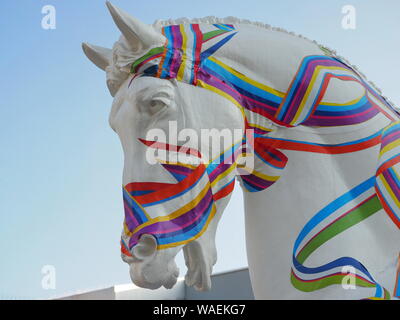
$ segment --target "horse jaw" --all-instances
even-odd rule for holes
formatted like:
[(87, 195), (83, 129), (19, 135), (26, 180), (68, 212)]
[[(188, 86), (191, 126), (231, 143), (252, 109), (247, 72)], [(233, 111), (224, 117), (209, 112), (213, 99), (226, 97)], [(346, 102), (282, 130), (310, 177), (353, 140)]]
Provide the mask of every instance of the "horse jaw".
[(176, 254), (183, 248), (184, 257), (187, 268), (187, 272), (185, 276), (185, 282), (187, 286), (193, 287), (199, 291), (207, 291), (211, 289), (211, 276), (213, 267), (217, 260), (217, 252), (215, 242), (216, 230), (223, 211), (228, 203), (230, 196), (228, 196), (216, 202), (217, 212), (204, 233), (196, 239), (183, 246), (182, 245), (161, 250), (157, 250), (152, 243), (151, 239), (152, 235), (143, 235), (137, 244), (138, 250), (134, 250), (132, 256), (121, 255), (123, 261), (129, 264), (130, 268), (130, 276), (133, 283), (140, 287), (154, 290), (163, 287), (170, 289), (176, 284), (179, 273), (179, 269), (175, 262)]
[(185, 282), (187, 286), (191, 286), (200, 291), (207, 291), (211, 289), (211, 275), (213, 267), (217, 260), (217, 254), (215, 245), (214, 241), (211, 241), (203, 238), (192, 242), (185, 246), (183, 250), (184, 254), (185, 262), (188, 269), (185, 278)]
[(183, 249), (185, 261), (188, 270), (185, 276), (185, 282), (187, 286), (193, 287), (198, 291), (209, 291), (211, 288), (211, 276), (213, 267), (217, 261), (217, 252), (215, 240), (218, 223), (225, 208), (230, 199), (230, 195), (216, 202), (217, 210), (216, 215), (210, 223), (206, 231), (198, 238), (185, 245)]

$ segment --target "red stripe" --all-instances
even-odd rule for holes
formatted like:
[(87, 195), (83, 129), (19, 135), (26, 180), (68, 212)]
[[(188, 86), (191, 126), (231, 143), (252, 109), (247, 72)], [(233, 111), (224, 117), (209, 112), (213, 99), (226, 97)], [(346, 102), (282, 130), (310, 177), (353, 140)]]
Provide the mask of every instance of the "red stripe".
[(121, 243), (121, 252), (127, 256), (132, 257), (131, 253), (126, 249), (122, 242)]
[(391, 167), (392, 167), (399, 162), (400, 162), (400, 155), (393, 158), (383, 163), (379, 168), (376, 173), (376, 176), (380, 175), (381, 173)]
[(378, 197), (385, 211), (389, 216), (396, 226), (400, 229), (400, 221), (394, 214), (391, 209), (388, 205), (385, 199), (376, 185), (375, 188)]
[[(329, 73), (324, 77), (324, 83), (323, 81), (322, 89), (319, 94), (317, 100), (312, 109), (312, 112), (309, 114), (312, 116), (322, 100), (324, 96), (328, 86), (331, 79), (331, 78), (335, 78), (340, 79), (346, 81), (355, 81), (363, 85), (358, 79), (353, 76), (339, 76)], [(352, 117), (355, 115), (351, 115), (347, 117)]]
[(363, 204), (375, 197), (375, 194), (373, 194), (366, 199), (361, 202), (338, 217), (331, 222), (323, 228), (317, 233), (308, 240), (307, 242), (302, 248), (296, 255), (297, 258), (309, 244), (321, 233), (329, 227), (346, 216), (351, 213)]
[(140, 141), (146, 145), (152, 148), (158, 149), (162, 149), (173, 152), (178, 152), (193, 155), (199, 158), (203, 158), (202, 157), (201, 153), (197, 150), (183, 146), (178, 146), (170, 144), (154, 141), (150, 141), (139, 138)]
[(170, 183), (148, 182), (133, 182), (126, 185), (125, 188), (128, 192), (139, 191), (158, 190), (168, 186), (172, 184)]
[(231, 183), (213, 195), (214, 200), (216, 201), (228, 195), (233, 191), (235, 183), (235, 181), (234, 179)]
[(379, 144), (380, 142), (380, 138), (379, 136), (372, 139), (356, 144), (352, 145), (338, 146), (324, 146), (305, 144), (300, 142), (277, 140), (275, 139), (265, 138), (262, 139), (270, 141), (270, 146), (279, 149), (290, 150), (311, 152), (329, 154), (338, 154), (349, 153), (369, 148)]
[[(281, 152), (274, 147), (276, 146), (272, 146), (266, 143), (265, 138), (256, 138), (255, 141), (255, 150), (259, 156), (272, 165), (280, 168), (284, 168), (287, 162), (288, 158)], [(275, 156), (280, 159), (277, 159), (273, 157), (268, 153), (271, 153), (275, 155)]]
[(143, 61), (139, 64), (136, 67), (134, 71), (135, 74), (142, 66), (150, 61), (155, 59), (163, 55), (165, 53), (161, 53), (150, 57), (147, 59)]
[(193, 184), (197, 183), (205, 171), (205, 167), (204, 164), (200, 164), (193, 172), (181, 181), (175, 184), (172, 184), (160, 190), (157, 190), (151, 193), (139, 196), (135, 196), (135, 199), (142, 205), (150, 203), (159, 201), (170, 197), (190, 188)]
[(194, 71), (193, 85), (196, 85), (197, 83), (197, 75), (199, 68), (200, 62), (201, 48), (203, 40), (203, 36), (202, 32), (201, 32), (198, 24), (192, 24), (192, 27), (195, 33), (196, 37), (195, 57), (194, 65), (193, 67)]

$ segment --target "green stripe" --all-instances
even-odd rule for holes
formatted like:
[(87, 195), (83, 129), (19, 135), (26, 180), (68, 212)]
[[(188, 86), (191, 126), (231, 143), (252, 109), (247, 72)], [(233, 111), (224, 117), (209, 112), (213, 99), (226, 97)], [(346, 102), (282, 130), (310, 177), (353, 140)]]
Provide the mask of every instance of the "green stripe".
[[(343, 282), (344, 278), (349, 276), (348, 274), (344, 275), (334, 275), (314, 281), (306, 282), (307, 281), (302, 281), (295, 277), (292, 271), (291, 276), (291, 282), (294, 287), (301, 291), (306, 292), (310, 292), (318, 290), (335, 284), (340, 286)], [(375, 287), (375, 284), (369, 282), (359, 278), (355, 278), (355, 286), (365, 287), (369, 287), (371, 288)]]
[(230, 31), (225, 30), (222, 30), (218, 29), (220, 30), (216, 30), (208, 32), (203, 34), (203, 41), (205, 41), (215, 36), (223, 34)]
[(372, 215), (380, 210), (382, 206), (377, 196), (376, 195), (346, 215), (329, 226), (321, 232), (306, 245), (303, 249), (298, 255), (297, 258), (302, 265), (306, 259), (318, 248), (326, 242), (334, 237), (338, 234), (351, 227)]
[(165, 48), (163, 47), (158, 47), (151, 49), (149, 52), (140, 58), (138, 59), (134, 62), (133, 63), (131, 67), (131, 73), (134, 73), (137, 66), (138, 65), (145, 60), (150, 57), (158, 54), (163, 52)]

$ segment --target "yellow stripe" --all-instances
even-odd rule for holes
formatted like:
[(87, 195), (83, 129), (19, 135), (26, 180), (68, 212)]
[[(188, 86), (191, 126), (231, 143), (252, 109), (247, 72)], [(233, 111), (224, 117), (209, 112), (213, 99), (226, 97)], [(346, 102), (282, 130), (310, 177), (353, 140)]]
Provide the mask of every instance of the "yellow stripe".
[(199, 87), (201, 87), (214, 92), (228, 99), (229, 100), (238, 107), (242, 114), (243, 118), (244, 121), (245, 117), (245, 114), (242, 105), (233, 98), (233, 97), (219, 89), (209, 85), (202, 81), (198, 79), (197, 83)]
[[(209, 164), (213, 163), (216, 159), (220, 158), (227, 150), (229, 150), (233, 149), (233, 147), (237, 144), (241, 142), (241, 140), (237, 141), (237, 142), (233, 144), (229, 147), (221, 152), (220, 153), (219, 155), (215, 157), (210, 161), (209, 160)], [(228, 157), (233, 158), (234, 152), (237, 152), (235, 151), (231, 154), (232, 155)], [(238, 148), (240, 148), (239, 146)]]
[(395, 170), (392, 166), (392, 170), (396, 176), (396, 177), (400, 182), (400, 177), (397, 171), (398, 170)]
[(187, 57), (186, 56), (186, 48), (187, 38), (183, 24), (180, 25), (180, 30), (182, 37), (182, 62), (179, 68), (177, 76), (177, 80), (182, 80), (184, 76), (185, 69)]
[(252, 172), (250, 168), (244, 167), (244, 170), (251, 173), (251, 174), (256, 176), (264, 180), (271, 181), (277, 181), (279, 178), (279, 176), (270, 176), (262, 173), (253, 169)]
[(327, 106), (348, 106), (356, 104), (363, 98), (364, 98), (367, 93), (365, 89), (364, 91), (364, 94), (360, 96), (360, 97), (344, 103), (339, 103), (325, 102), (321, 102), (320, 105)]
[(392, 127), (400, 123), (400, 121), (395, 121), (397, 122), (392, 122), (391, 124), (385, 127), (383, 132), (385, 132), (391, 128)]
[(295, 124), (303, 110), (306, 102), (308, 99), (310, 94), (314, 87), (316, 80), (319, 75), (321, 70), (343, 70), (348, 71), (347, 69), (340, 67), (334, 67), (336, 66), (329, 67), (323, 66), (319, 66), (317, 67), (316, 67), (309, 85), (308, 86), (307, 90), (298, 108), (294, 118), (293, 119), (290, 123), (291, 124)]
[(197, 234), (191, 238), (183, 241), (167, 244), (162, 245), (158, 245), (157, 248), (159, 250), (165, 249), (169, 248), (174, 247), (185, 244), (194, 240), (201, 236), (207, 229), (209, 224), (215, 215), (216, 211), (215, 203), (214, 205), (213, 203), (211, 211), (207, 220), (202, 230)]
[(157, 159), (160, 163), (170, 165), (177, 165), (191, 169), (193, 169), (193, 170), (197, 168), (198, 167), (194, 165), (181, 162), (176, 162), (166, 161), (159, 159)]
[(381, 181), (384, 185), (386, 190), (390, 195), (394, 202), (396, 203), (397, 207), (400, 207), (400, 203), (399, 201), (388, 184), (386, 180), (381, 173), (379, 176)]
[(236, 167), (236, 163), (233, 163), (227, 170), (222, 173), (211, 183), (211, 187), (215, 187), (216, 183), (218, 182), (231, 173)]
[(392, 142), (384, 147), (380, 152), (380, 155), (382, 155), (387, 152), (391, 150), (400, 145), (400, 139), (399, 139)]
[(218, 60), (214, 57), (210, 56), (208, 59), (213, 62), (217, 64), (221, 67), (225, 69), (240, 79), (260, 89), (268, 92), (274, 95), (278, 96), (282, 98), (284, 97), (285, 93), (263, 84), (256, 81), (247, 77), (241, 73), (225, 64), (222, 61)]
[(264, 127), (258, 124), (250, 123), (249, 122), (249, 126), (253, 127), (258, 128), (264, 131), (271, 132), (273, 131), (273, 129)]
[(148, 221), (136, 227), (133, 231), (128, 233), (127, 236), (131, 236), (145, 227), (149, 225), (153, 224), (157, 222), (169, 221), (174, 219), (178, 217), (197, 206), (198, 204), (203, 198), (208, 191), (210, 187), (210, 185), (208, 181), (206, 185), (204, 188), (197, 196), (197, 197), (179, 209), (170, 214), (165, 216), (161, 216), (151, 219)]
[(130, 236), (131, 232), (129, 230), (125, 220), (124, 221), (123, 226), (125, 235), (126, 235)]

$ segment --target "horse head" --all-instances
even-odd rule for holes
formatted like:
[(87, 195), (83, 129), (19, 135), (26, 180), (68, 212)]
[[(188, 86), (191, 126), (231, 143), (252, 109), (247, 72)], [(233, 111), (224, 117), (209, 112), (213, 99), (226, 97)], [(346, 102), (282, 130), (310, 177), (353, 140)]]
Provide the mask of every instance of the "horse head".
[[(182, 247), (188, 271), (185, 278), (187, 284), (206, 291), (211, 286), (210, 275), (216, 260), (215, 234), (218, 222), (233, 189), (237, 166), (242, 151), (245, 119), (242, 111), (235, 102), (206, 88), (209, 75), (198, 72), (204, 55), (210, 55), (232, 35), (231, 26), (214, 27), (206, 34), (193, 24), (168, 26), (160, 30), (139, 21), (107, 2), (112, 17), (122, 34), (112, 49), (108, 49), (84, 43), (83, 49), (88, 58), (96, 65), (106, 71), (108, 88), (114, 98), (109, 119), (110, 126), (119, 136), (124, 153), (123, 190), (125, 217), (121, 240), (122, 259), (130, 265), (131, 280), (138, 286), (154, 289), (161, 287), (171, 288), (176, 282), (179, 271), (173, 259)], [(202, 47), (205, 37), (210, 38), (222, 37), (205, 51)], [(215, 145), (215, 135), (222, 135), (226, 137), (222, 147), (219, 141)]]

